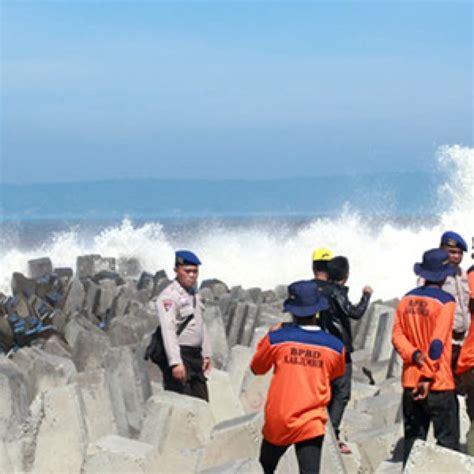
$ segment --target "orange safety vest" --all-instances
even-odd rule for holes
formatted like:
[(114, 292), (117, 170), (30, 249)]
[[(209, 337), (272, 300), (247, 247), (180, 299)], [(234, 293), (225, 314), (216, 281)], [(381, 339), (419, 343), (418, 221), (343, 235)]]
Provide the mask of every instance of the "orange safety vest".
[(457, 364), (456, 372), (460, 374), (474, 367), (474, 297), (474, 265), (468, 271), (468, 280), (470, 297), (471, 322), (468, 334), (464, 341), (459, 357)]
[[(455, 308), (455, 301), (453, 296), (439, 288), (424, 286), (413, 290), (403, 297), (397, 308), (392, 333), (392, 343), (403, 359), (402, 387), (413, 388), (423, 379), (432, 379), (431, 390), (437, 391), (454, 389), (454, 381), (451, 367), (452, 345), (452, 331)], [(427, 360), (421, 367), (413, 361), (417, 352), (421, 352), (427, 356)]]
[(328, 415), (326, 407), (330, 403), (331, 393), (330, 380), (343, 375), (345, 370), (345, 351), (342, 342), (337, 338), (318, 329), (312, 330), (293, 324), (285, 324), (280, 329), (267, 333), (260, 341), (250, 366), (255, 375), (264, 374), (274, 367), (265, 407), (265, 421), (262, 434), (266, 440), (275, 445), (288, 445), (323, 435)]

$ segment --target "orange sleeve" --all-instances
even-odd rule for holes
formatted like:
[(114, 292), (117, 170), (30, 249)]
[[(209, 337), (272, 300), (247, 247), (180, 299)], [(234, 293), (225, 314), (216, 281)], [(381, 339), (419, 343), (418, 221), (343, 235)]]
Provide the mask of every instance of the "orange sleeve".
[(474, 366), (474, 314), (472, 312), (470, 329), (461, 349), (457, 364), (456, 371), (457, 374), (461, 374)]
[(397, 307), (392, 333), (392, 343), (393, 345), (404, 361), (404, 362), (409, 363), (413, 362), (413, 354), (420, 349), (414, 346), (413, 346), (406, 336), (403, 330), (401, 322), (401, 314), (403, 302)]
[(273, 364), (273, 354), (272, 347), (270, 344), (268, 332), (259, 342), (255, 353), (250, 364), (250, 368), (255, 375), (262, 375), (269, 371)]
[(468, 271), (468, 282), (470, 294), (471, 298), (474, 298), (474, 266), (472, 266)]
[[(398, 353), (399, 353), (405, 364), (414, 364), (414, 357), (415, 353), (420, 351), (420, 348), (416, 347), (409, 341), (404, 332), (401, 322), (401, 313), (403, 306), (403, 300), (396, 309), (395, 319), (392, 331), (392, 343)], [(420, 369), (421, 375), (426, 378), (432, 378), (433, 374), (431, 369), (426, 363)]]
[(468, 281), (470, 297), (469, 306), (471, 314), (474, 315), (474, 266), (473, 266), (469, 269), (468, 274)]

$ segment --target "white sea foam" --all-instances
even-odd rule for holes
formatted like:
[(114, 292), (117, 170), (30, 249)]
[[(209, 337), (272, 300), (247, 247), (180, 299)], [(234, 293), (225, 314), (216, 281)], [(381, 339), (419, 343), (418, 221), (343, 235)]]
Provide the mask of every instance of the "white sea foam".
[[(173, 251), (177, 248), (191, 248), (203, 259), (201, 278), (217, 277), (230, 285), (255, 286), (268, 288), (311, 276), (310, 254), (315, 247), (327, 246), (337, 254), (349, 256), (351, 264), (351, 296), (355, 298), (364, 284), (371, 284), (375, 290), (374, 297), (385, 299), (399, 296), (412, 287), (415, 280), (412, 270), (414, 262), (419, 260), (423, 251), (438, 245), (441, 233), (447, 230), (456, 230), (469, 242), (474, 234), (474, 149), (455, 145), (438, 149), (437, 163), (445, 172), (446, 180), (439, 190), (439, 203), (433, 203), (433, 209), (426, 209), (426, 215), (435, 215), (437, 219), (405, 226), (381, 221), (375, 222), (362, 217), (361, 213), (347, 205), (336, 219), (320, 218), (292, 231), (288, 224), (260, 225), (255, 223), (244, 226), (231, 226), (214, 222), (198, 226), (179, 236), (168, 234), (160, 223), (152, 222), (137, 226), (129, 219), (124, 219), (120, 225), (110, 227), (93, 236), (85, 235), (80, 226), (46, 237), (42, 245), (27, 251), (19, 251), (15, 245), (15, 239), (2, 236), (2, 247), (0, 251), (0, 290), (8, 293), (11, 274), (15, 271), (25, 272), (28, 259), (49, 255), (55, 266), (74, 266), (77, 255), (92, 253), (116, 257), (129, 256), (138, 257), (144, 269), (153, 272), (164, 267), (172, 275)], [(470, 255), (465, 255), (466, 265), (470, 264)]]

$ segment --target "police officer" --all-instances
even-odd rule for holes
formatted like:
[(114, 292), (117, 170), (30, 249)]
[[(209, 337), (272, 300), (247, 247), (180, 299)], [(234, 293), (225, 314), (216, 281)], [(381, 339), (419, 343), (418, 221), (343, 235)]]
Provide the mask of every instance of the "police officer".
[[(461, 347), (470, 325), (469, 296), (469, 289), (467, 273), (460, 266), (464, 254), (467, 250), (467, 245), (463, 238), (458, 234), (452, 231), (447, 231), (441, 236), (440, 248), (444, 249), (448, 253), (450, 263), (456, 270), (454, 275), (447, 278), (442, 288), (453, 296), (456, 302), (456, 306), (452, 337), (453, 346), (452, 355), (452, 365), (453, 371), (456, 371), (456, 367)], [(459, 393), (461, 390), (459, 377), (455, 377), (456, 385)]]
[[(157, 299), (156, 304), (165, 349), (169, 365), (162, 367), (164, 389), (196, 397), (208, 401), (208, 390), (206, 382), (206, 375), (211, 368), (211, 350), (206, 328), (203, 319), (204, 306), (196, 289), (200, 260), (194, 253), (186, 250), (180, 250), (175, 253), (175, 267), (176, 279), (172, 282), (162, 291)], [(177, 333), (184, 323), (185, 327), (179, 335)]]

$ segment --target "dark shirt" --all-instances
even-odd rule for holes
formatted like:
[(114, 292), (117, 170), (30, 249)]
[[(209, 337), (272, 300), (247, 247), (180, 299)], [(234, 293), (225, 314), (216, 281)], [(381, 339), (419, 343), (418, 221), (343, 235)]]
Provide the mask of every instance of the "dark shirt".
[(327, 298), (331, 308), (320, 313), (320, 324), (323, 330), (339, 338), (343, 343), (346, 349), (346, 360), (350, 361), (350, 353), (353, 352), (351, 324), (350, 319), (358, 320), (363, 316), (367, 309), (370, 301), (371, 295), (364, 291), (358, 304), (353, 305), (348, 298), (348, 292), (349, 288), (341, 284), (333, 282), (322, 282), (317, 279), (318, 287)]

